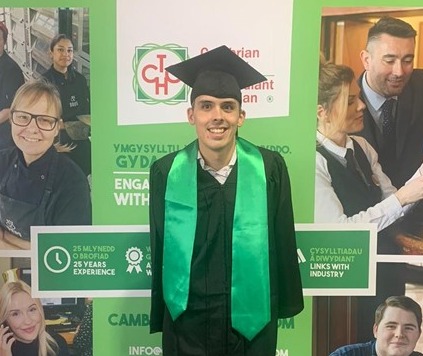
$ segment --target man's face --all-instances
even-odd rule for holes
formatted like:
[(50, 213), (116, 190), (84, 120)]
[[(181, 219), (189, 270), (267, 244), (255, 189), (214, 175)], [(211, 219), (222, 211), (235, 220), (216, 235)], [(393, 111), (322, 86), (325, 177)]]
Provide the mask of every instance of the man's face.
[(414, 38), (404, 38), (394, 37), (386, 34), (382, 34), (379, 39), (374, 40), (368, 45), (368, 49), (361, 52), (361, 59), (366, 72), (366, 76), (367, 82), (372, 89), (379, 94), (385, 97), (390, 97), (398, 95), (402, 92), (404, 87), (409, 80), (413, 70), (413, 65), (415, 42)]
[(382, 319), (378, 325), (375, 324), (373, 328), (374, 337), (376, 338), (376, 351), (378, 356), (409, 356), (413, 351), (420, 336), (420, 333), (416, 317), (414, 313), (397, 307), (387, 307)]
[(195, 126), (199, 142), (199, 149), (203, 156), (206, 160), (208, 154), (222, 153), (223, 154), (230, 153), (235, 146), (236, 133), (238, 128), (243, 124), (245, 117), (245, 112), (240, 109), (240, 105), (237, 100), (230, 98), (221, 99), (206, 95), (201, 95), (196, 98), (192, 108), (188, 109), (188, 119), (189, 123)]
[(3, 36), (3, 31), (0, 30), (0, 56), (3, 55), (4, 51), (5, 43)]

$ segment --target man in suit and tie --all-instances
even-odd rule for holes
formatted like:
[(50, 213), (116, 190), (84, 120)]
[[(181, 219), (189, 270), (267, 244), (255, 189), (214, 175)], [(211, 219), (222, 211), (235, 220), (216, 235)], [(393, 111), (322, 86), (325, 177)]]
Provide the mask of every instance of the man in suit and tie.
[(364, 113), (364, 128), (360, 134), (375, 148), (379, 155), (379, 160), (385, 173), (389, 176), (394, 186), (399, 188), (410, 178), (423, 162), (423, 69), (414, 69), (415, 41), (416, 32), (411, 25), (399, 19), (388, 17), (383, 17), (369, 30), (368, 35), (366, 49), (362, 50), (360, 55), (365, 70), (359, 80), (359, 84), (362, 90), (362, 96), (367, 108)]
[[(361, 96), (367, 107), (363, 112), (364, 128), (358, 135), (363, 136), (375, 149), (379, 156), (379, 161), (385, 174), (390, 178), (394, 186), (400, 188), (415, 172), (420, 166), (423, 161), (423, 70), (414, 68), (415, 46), (416, 32), (411, 25), (399, 19), (391, 17), (383, 17), (369, 29), (366, 48), (359, 53), (365, 70), (359, 79), (358, 83), (361, 88)], [(370, 316), (372, 310), (389, 295), (403, 295), (405, 291), (405, 284), (409, 274), (406, 265), (401, 263), (377, 263), (376, 297), (362, 297), (358, 299), (359, 316), (364, 325), (365, 319), (369, 318), (367, 324), (371, 323)], [(395, 238), (398, 229), (405, 230), (410, 227), (403, 226), (393, 226), (378, 241), (378, 253), (391, 253), (398, 248)], [(420, 226), (423, 222), (421, 213), (423, 205), (419, 204), (410, 218), (411, 225)], [(359, 328), (357, 332), (357, 341), (365, 341), (368, 331), (364, 328)]]

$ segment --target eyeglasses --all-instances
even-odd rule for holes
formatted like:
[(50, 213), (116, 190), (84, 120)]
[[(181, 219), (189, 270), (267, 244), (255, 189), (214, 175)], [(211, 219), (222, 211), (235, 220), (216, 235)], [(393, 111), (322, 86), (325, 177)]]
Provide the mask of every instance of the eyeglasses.
[(23, 111), (17, 111), (13, 110), (12, 113), (11, 119), (14, 124), (18, 126), (24, 127), (28, 126), (33, 118), (37, 126), (40, 130), (47, 131), (51, 131), (55, 128), (57, 123), (60, 119), (47, 115), (36, 115)]

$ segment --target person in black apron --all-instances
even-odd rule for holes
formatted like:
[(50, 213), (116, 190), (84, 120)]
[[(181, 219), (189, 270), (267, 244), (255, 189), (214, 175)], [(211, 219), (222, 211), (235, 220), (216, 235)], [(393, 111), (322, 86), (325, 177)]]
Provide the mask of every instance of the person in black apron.
[(71, 160), (58, 150), (63, 151), (70, 150), (66, 146), (54, 144), (62, 124), (61, 115), (61, 107), (59, 94), (54, 86), (43, 80), (25, 83), (18, 91), (11, 107), (11, 118), (12, 136), (16, 146), (0, 151), (0, 224), (5, 240), (22, 248), (29, 248), (30, 232), (30, 226), (57, 225), (91, 225), (91, 207), (90, 192), (87, 179), (79, 167)]
[(0, 21), (0, 149), (1, 149), (13, 146), (13, 142), (10, 131), (9, 117), (10, 105), (17, 90), (24, 82), (24, 77), (21, 69), (17, 63), (11, 58), (5, 50), (5, 46), (7, 42), (8, 30), (4, 23)]
[(27, 284), (20, 280), (6, 282), (2, 287), (0, 291), (0, 343), (1, 355), (22, 356), (34, 356), (43, 355), (66, 356), (70, 354), (64, 338), (54, 334), (51, 335), (46, 332), (46, 324), (42, 305), (39, 299), (31, 298), (31, 289)]
[(90, 126), (86, 124), (90, 117), (90, 94), (86, 78), (73, 67), (73, 44), (70, 38), (63, 34), (59, 34), (53, 38), (50, 44), (50, 54), (53, 63), (49, 70), (43, 74), (43, 77), (56, 86), (60, 94), (63, 113), (62, 116), (64, 123), (62, 130), (60, 130), (60, 141), (64, 144), (71, 144), (75, 147), (69, 154), (72, 159), (77, 163), (87, 176), (91, 173), (91, 144), (89, 139), (90, 133)]
[[(350, 135), (361, 130), (363, 126), (363, 112), (365, 105), (359, 95), (359, 90), (352, 71), (349, 67), (322, 62), (320, 68), (319, 87), (317, 111), (316, 174), (315, 187), (315, 222), (322, 223), (376, 223), (378, 231), (378, 253), (398, 254), (398, 248), (394, 242), (393, 235), (394, 228), (392, 224), (401, 217), (418, 201), (423, 198), (423, 177), (417, 172), (415, 177), (398, 190), (392, 185), (390, 180), (381, 169), (376, 152), (364, 138)], [(357, 332), (358, 341), (368, 340), (372, 335), (372, 311), (390, 295), (401, 295), (405, 293), (404, 264), (377, 263), (376, 297), (358, 297), (358, 318), (360, 322)]]

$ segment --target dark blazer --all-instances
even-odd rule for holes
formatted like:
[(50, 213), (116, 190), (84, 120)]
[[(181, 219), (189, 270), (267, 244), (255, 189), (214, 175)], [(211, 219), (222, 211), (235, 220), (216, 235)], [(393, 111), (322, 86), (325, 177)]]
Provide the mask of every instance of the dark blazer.
[[(415, 172), (419, 167), (423, 161), (423, 69), (414, 69), (409, 82), (404, 89), (402, 93), (398, 98), (396, 113), (396, 157), (391, 161), (389, 168), (386, 163), (381, 162), (383, 170), (389, 177), (394, 185), (398, 188), (402, 186)], [(382, 138), (377, 126), (367, 107), (364, 112), (364, 127), (362, 131), (356, 134), (364, 137), (373, 147), (380, 154), (382, 146)], [(363, 73), (357, 81), (361, 89)]]

